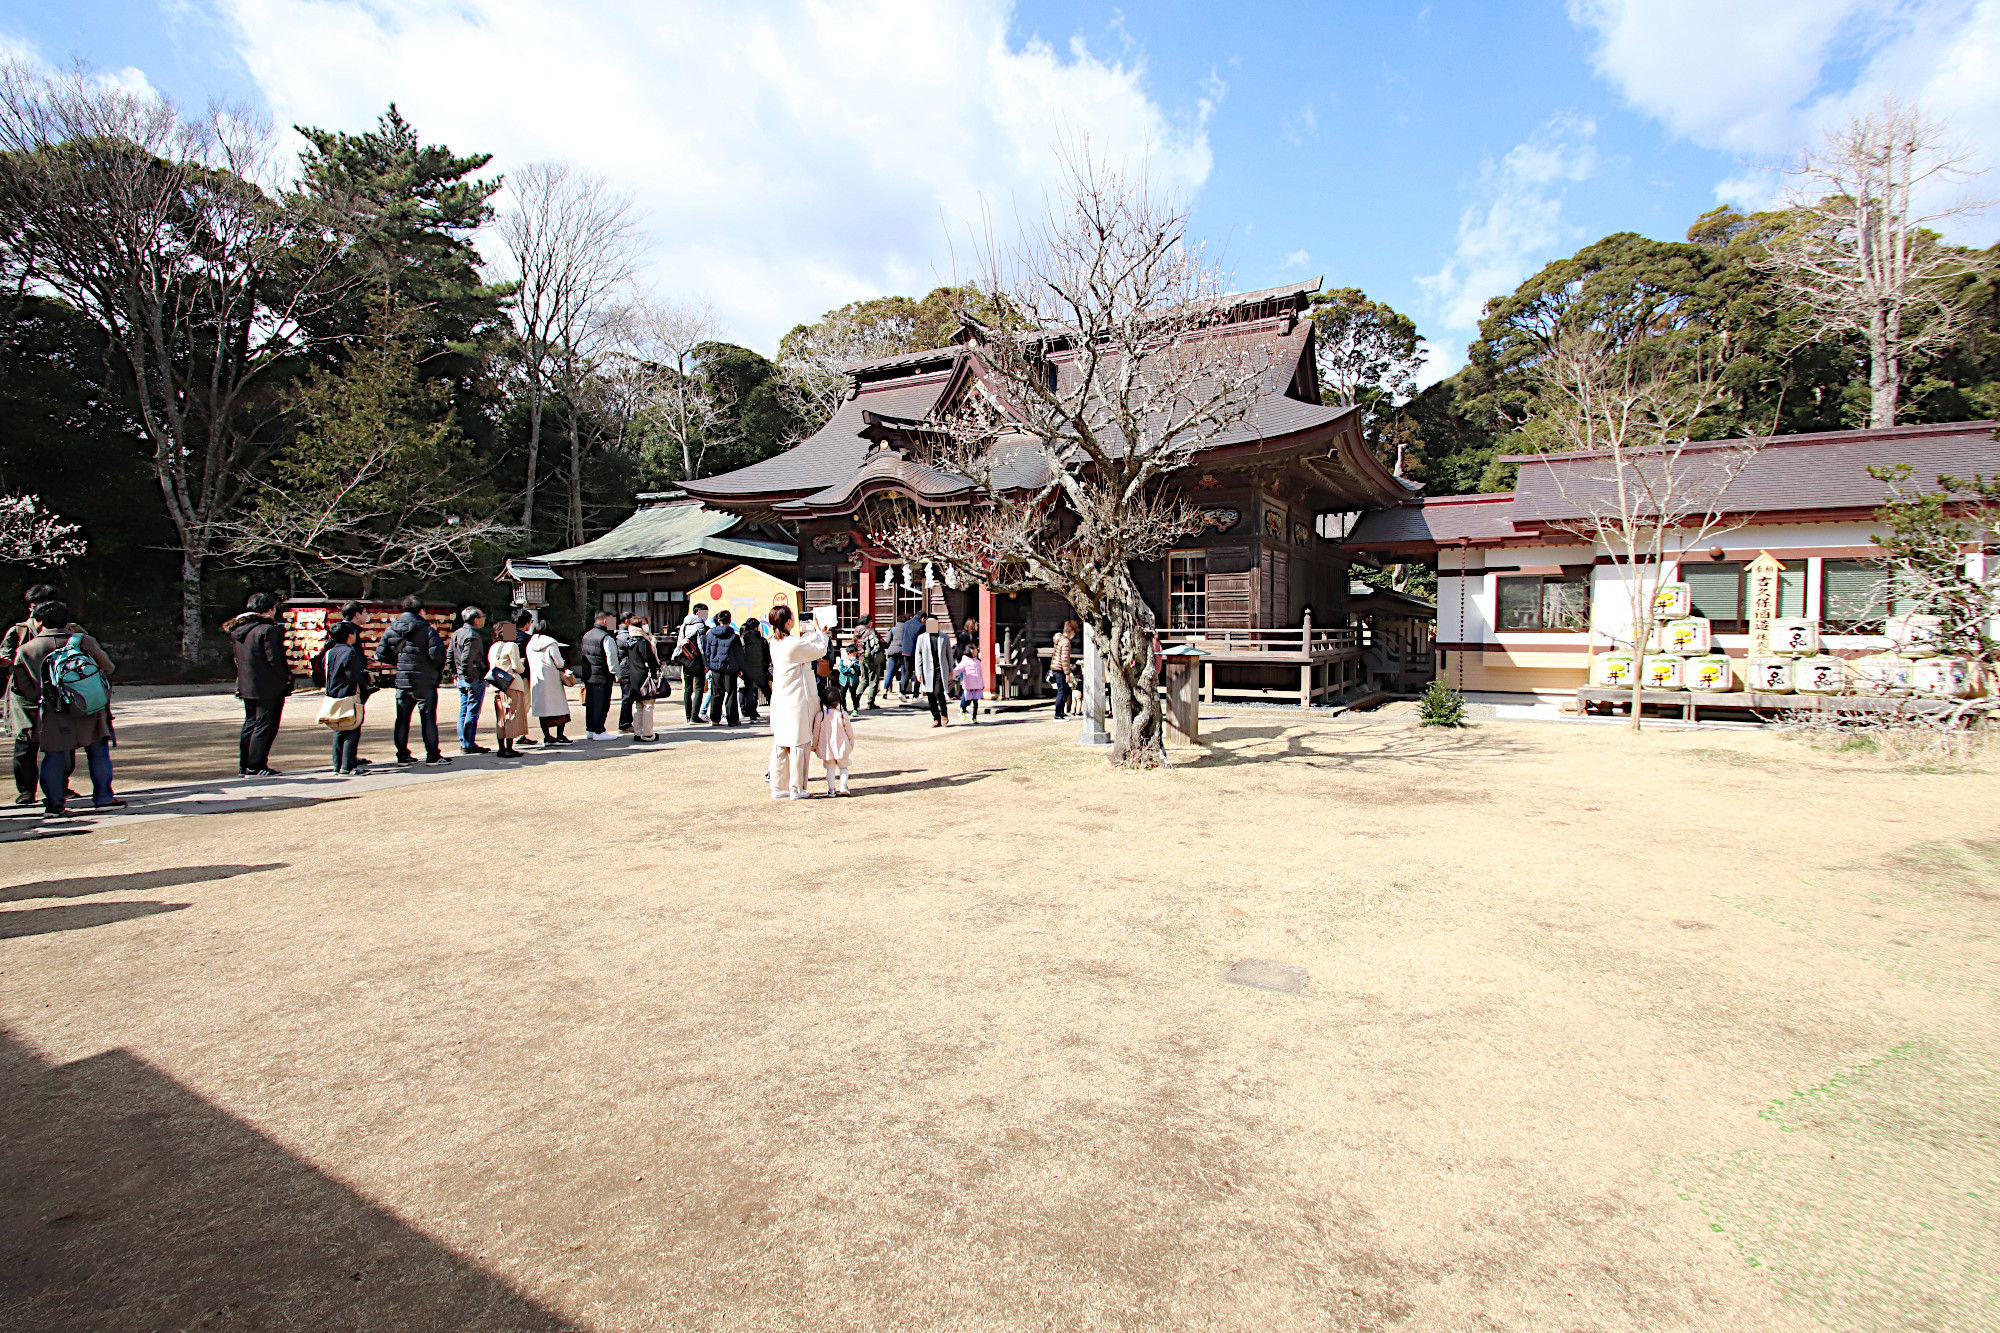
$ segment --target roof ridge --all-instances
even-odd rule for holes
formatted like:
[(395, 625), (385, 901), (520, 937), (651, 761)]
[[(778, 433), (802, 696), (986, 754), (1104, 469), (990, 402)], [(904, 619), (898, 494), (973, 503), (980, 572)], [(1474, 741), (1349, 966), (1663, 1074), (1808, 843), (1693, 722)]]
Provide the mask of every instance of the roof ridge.
[[(1877, 428), (1873, 427), (1781, 435), (1733, 437), (1706, 441), (1692, 441), (1683, 446), (1646, 446), (1634, 451), (1642, 453), (1659, 452), (1671, 447), (1682, 450), (1703, 452), (1763, 440), (1763, 449), (1921, 437), (1927, 435), (1961, 435), (2000, 430), (2000, 420), (1977, 419), (1963, 422), (1921, 423)], [(1608, 457), (1611, 450), (1600, 449), (1544, 453), (1506, 454), (1495, 456), (1499, 462), (1564, 461)]]

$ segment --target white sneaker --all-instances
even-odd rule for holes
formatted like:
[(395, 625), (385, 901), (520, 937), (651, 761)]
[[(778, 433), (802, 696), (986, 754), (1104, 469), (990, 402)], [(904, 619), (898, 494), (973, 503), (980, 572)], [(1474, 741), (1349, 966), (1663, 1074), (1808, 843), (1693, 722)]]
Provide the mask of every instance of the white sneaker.
[(788, 792), (779, 790), (773, 790), (770, 795), (772, 800), (787, 800), (792, 798), (792, 794)]
[(586, 733), (586, 739), (590, 741), (601, 742), (614, 740), (618, 738), (612, 733), (599, 732), (597, 733)]
[(788, 794), (790, 799), (795, 801), (810, 799), (810, 791), (795, 791)]

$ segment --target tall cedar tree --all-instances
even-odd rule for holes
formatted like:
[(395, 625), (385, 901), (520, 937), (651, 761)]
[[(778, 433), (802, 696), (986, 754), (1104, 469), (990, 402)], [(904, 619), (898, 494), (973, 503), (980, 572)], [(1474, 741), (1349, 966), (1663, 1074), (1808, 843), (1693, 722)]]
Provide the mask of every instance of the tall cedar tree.
[(299, 433), (273, 460), (250, 513), (237, 530), (235, 548), (250, 560), (280, 559), (323, 595), (350, 590), (331, 585), (351, 578), (364, 598), (385, 574), (428, 579), (466, 569), (479, 549), (517, 535), (496, 517), (500, 501), (455, 421), (449, 385), (419, 377), (420, 345), (395, 313), (379, 313), (341, 369), (315, 371), (298, 396)]

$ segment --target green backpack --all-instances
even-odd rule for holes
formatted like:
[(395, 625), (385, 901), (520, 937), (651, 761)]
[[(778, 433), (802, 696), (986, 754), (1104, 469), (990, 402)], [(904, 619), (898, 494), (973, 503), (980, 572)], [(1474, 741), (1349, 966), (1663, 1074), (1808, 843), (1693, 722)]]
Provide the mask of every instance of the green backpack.
[(85, 716), (92, 716), (105, 711), (109, 703), (109, 686), (97, 662), (81, 646), (82, 634), (70, 636), (68, 643), (52, 652), (44, 663), (45, 689), (55, 694), (59, 709)]

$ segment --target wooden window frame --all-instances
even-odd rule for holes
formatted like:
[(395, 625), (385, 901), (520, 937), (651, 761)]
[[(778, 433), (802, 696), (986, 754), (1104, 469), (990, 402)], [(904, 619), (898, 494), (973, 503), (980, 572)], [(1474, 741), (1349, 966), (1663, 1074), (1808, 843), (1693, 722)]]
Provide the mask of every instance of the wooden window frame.
[[(1512, 634), (1583, 634), (1589, 631), (1592, 578), (1587, 572), (1560, 575), (1510, 574), (1495, 575), (1493, 611), (1493, 629), (1495, 633)], [(1548, 583), (1578, 586), (1585, 588), (1583, 612), (1584, 624), (1574, 627), (1549, 627), (1542, 624), (1546, 599), (1542, 589)], [(1537, 587), (1534, 602), (1536, 625), (1529, 627), (1514, 627), (1501, 625), (1504, 584), (1533, 582)]]
[(861, 581), (859, 568), (845, 567), (834, 570), (833, 597), (842, 630), (850, 630), (859, 623), (862, 612), (860, 597)]
[[(1207, 629), (1207, 551), (1201, 548), (1173, 549), (1168, 552), (1164, 573), (1168, 629), (1175, 632)], [(1190, 575), (1199, 579), (1199, 587), (1188, 591), (1178, 591), (1175, 586), (1176, 562), (1199, 562), (1199, 571)], [(1182, 617), (1181, 610), (1185, 604), (1194, 607), (1192, 618)]]

